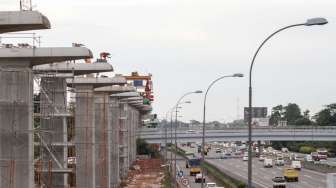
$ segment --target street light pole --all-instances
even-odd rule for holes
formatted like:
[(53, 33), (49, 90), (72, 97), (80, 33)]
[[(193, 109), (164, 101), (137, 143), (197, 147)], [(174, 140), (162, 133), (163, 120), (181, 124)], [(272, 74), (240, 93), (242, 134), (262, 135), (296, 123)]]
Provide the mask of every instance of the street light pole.
[[(167, 117), (169, 112), (170, 112), (170, 147), (172, 146), (173, 142), (173, 113), (175, 109), (175, 106), (173, 106), (166, 114)], [(171, 151), (170, 154), (170, 167), (171, 175), (173, 175), (173, 168), (172, 169), (173, 165), (172, 163), (173, 159), (173, 151)], [(187, 101), (183, 103), (189, 103), (187, 104), (191, 103), (191, 101)], [(180, 106), (176, 106), (176, 108), (181, 108)], [(166, 150), (166, 155), (168, 158), (167, 153), (167, 147)], [(172, 182), (173, 180), (173, 176), (172, 177)], [(177, 104), (179, 105), (182, 103)], [(168, 117), (167, 118), (168, 120)]]
[[(202, 146), (201, 151), (202, 163), (204, 162), (205, 158), (205, 153), (204, 155), (205, 149), (204, 151), (205, 145), (205, 121), (206, 107), (206, 103), (207, 95), (210, 89), (214, 84), (220, 80), (221, 80), (228, 77), (243, 77), (243, 74), (238, 73), (236, 74), (223, 76), (218, 78), (211, 83), (208, 87), (204, 96), (203, 114), (203, 118), (202, 135)], [(201, 188), (205, 187), (204, 186), (204, 181), (203, 183), (204, 175), (204, 168), (202, 164), (201, 169), (202, 178), (201, 181)]]
[(270, 35), (264, 40), (258, 48), (254, 55), (250, 66), (249, 77), (249, 100), (248, 121), (248, 188), (252, 188), (252, 71), (255, 60), (260, 50), (265, 43), (276, 34), (282, 31), (293, 27), (304, 26), (323, 25), (328, 23), (328, 21), (324, 18), (311, 18), (313, 19), (309, 19), (304, 23), (291, 25), (281, 28)]
[[(203, 92), (199, 90), (197, 90), (197, 91), (185, 93), (177, 102), (175, 106), (175, 113), (176, 111), (175, 116), (175, 147), (177, 150), (177, 112), (178, 106), (184, 97), (185, 97), (192, 94), (198, 94)], [(177, 160), (176, 156), (176, 152), (175, 150), (174, 159), (174, 163), (175, 161), (174, 168), (174, 172), (175, 184), (175, 188), (177, 187), (177, 179), (176, 175), (177, 163), (176, 165)]]

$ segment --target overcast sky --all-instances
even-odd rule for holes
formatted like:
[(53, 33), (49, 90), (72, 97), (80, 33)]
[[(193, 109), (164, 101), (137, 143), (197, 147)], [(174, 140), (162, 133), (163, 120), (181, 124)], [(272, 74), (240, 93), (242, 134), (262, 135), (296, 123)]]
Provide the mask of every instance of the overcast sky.
[[(309, 109), (314, 113), (321, 109), (324, 105), (335, 102), (336, 90), (335, 80), (336, 76), (336, 1), (332, 0), (221, 0), (74, 0), (34, 0), (35, 10), (39, 10), (48, 17), (52, 25), (52, 30), (38, 31), (43, 37), (43, 46), (71, 46), (72, 42), (83, 43), (97, 55), (104, 50), (112, 54), (112, 62), (116, 73), (129, 74), (133, 71), (138, 71), (143, 74), (152, 73), (153, 77), (155, 98), (154, 110), (162, 119), (166, 113), (176, 102), (178, 98), (186, 92), (200, 89), (205, 90), (208, 84), (219, 76), (238, 72), (243, 73), (247, 76), (251, 59), (259, 44), (271, 33), (281, 27), (292, 24), (305, 22), (307, 18), (316, 17), (324, 17), (329, 20), (329, 24), (324, 26), (294, 28), (281, 33), (267, 43), (262, 50), (256, 60), (254, 70), (254, 106), (265, 106), (270, 107), (295, 101), (303, 110)], [(243, 115), (243, 107), (247, 105), (248, 99), (248, 77), (243, 78), (230, 78), (217, 83), (208, 95), (207, 120), (230, 121)], [(193, 104), (186, 104), (181, 111), (184, 122), (193, 119), (202, 120), (202, 95), (195, 95), (187, 98)], [(1, 0), (1, 10), (19, 10), (19, 0)]]

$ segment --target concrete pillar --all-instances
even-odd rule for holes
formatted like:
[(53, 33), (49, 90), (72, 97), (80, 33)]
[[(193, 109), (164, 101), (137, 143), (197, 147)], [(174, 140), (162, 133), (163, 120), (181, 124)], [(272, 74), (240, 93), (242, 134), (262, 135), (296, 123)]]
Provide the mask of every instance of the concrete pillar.
[(95, 132), (94, 121), (94, 108), (93, 89), (93, 85), (75, 85), (76, 93), (75, 121), (75, 142), (77, 162), (76, 167), (76, 186), (79, 188), (96, 188), (95, 181), (95, 137), (94, 130)]
[[(41, 118), (40, 125), (42, 130), (45, 130), (45, 132), (41, 132), (41, 138), (45, 145), (42, 149), (42, 159), (43, 169), (49, 169), (49, 161), (52, 161), (52, 171), (58, 170), (67, 169), (68, 144), (67, 133), (67, 112), (66, 85), (65, 78), (48, 76), (49, 77), (41, 77), (41, 96), (40, 100)], [(68, 173), (52, 173), (52, 176), (50, 178), (48, 172), (44, 172), (44, 179), (52, 178), (51, 186), (57, 188), (63, 188), (67, 187), (68, 183)], [(48, 149), (45, 147), (49, 147)], [(52, 153), (51, 155), (50, 150)]]
[(33, 188), (34, 184), (34, 176), (33, 159), (34, 155), (33, 150), (33, 126), (32, 111), (33, 87), (32, 72), (30, 68), (30, 62), (0, 61), (0, 120), (1, 124), (0, 143), (0, 187), (8, 187), (19, 188), (24, 187)]
[(112, 136), (112, 130), (109, 129), (110, 122), (109, 97), (108, 93), (95, 93), (95, 137), (96, 149), (95, 153), (96, 157), (96, 187), (103, 188), (111, 188), (110, 178), (111, 174), (109, 166), (111, 162), (110, 153), (111, 147), (111, 143), (108, 138)]
[(119, 164), (120, 156), (120, 145), (119, 140), (120, 140), (119, 136), (120, 132), (119, 128), (120, 114), (119, 102), (117, 98), (111, 97), (110, 96), (109, 109), (110, 117), (109, 126), (108, 128), (111, 135), (109, 138), (110, 149), (109, 156), (111, 162), (109, 163), (109, 167), (111, 175), (110, 178), (110, 182), (111, 188), (118, 188), (121, 180), (120, 179), (120, 162)]
[(127, 176), (128, 166), (128, 131), (127, 127), (128, 121), (128, 106), (126, 102), (120, 102), (119, 105), (120, 110), (119, 125), (119, 133), (120, 153), (120, 177), (123, 181)]

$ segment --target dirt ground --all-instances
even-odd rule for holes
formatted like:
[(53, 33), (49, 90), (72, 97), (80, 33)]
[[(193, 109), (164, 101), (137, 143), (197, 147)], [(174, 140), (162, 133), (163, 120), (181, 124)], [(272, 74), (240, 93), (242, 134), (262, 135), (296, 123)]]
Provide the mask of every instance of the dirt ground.
[(163, 162), (159, 159), (143, 159), (141, 160), (137, 160), (133, 166), (132, 165), (132, 170), (130, 170), (126, 184), (123, 188), (161, 188), (162, 186), (162, 182), (164, 178), (164, 174), (163, 169), (161, 166)]

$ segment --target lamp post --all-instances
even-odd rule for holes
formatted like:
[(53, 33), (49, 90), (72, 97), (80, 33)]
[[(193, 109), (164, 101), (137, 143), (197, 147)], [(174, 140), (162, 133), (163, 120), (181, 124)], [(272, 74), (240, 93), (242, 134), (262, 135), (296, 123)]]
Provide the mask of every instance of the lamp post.
[[(211, 87), (217, 82), (225, 78), (232, 77), (243, 77), (243, 74), (239, 73), (235, 73), (237, 74), (230, 75), (226, 75), (218, 78), (212, 82), (211, 83), (208, 87), (204, 96), (203, 114), (203, 118), (202, 135), (202, 147), (201, 149), (202, 163), (204, 162), (205, 158), (204, 150), (205, 146), (205, 121), (206, 107), (206, 103), (207, 95)], [(201, 184), (201, 188), (205, 187), (204, 186), (204, 180), (203, 182), (204, 176), (204, 168), (202, 165), (201, 169), (202, 179)]]
[[(184, 95), (180, 97), (175, 106), (175, 112), (176, 110), (175, 117), (175, 146), (177, 149), (177, 125), (176, 127), (177, 123), (177, 112), (178, 106), (184, 97), (185, 97), (192, 94), (199, 94), (203, 92), (199, 90), (196, 91), (190, 92), (185, 93)], [(177, 159), (176, 156), (177, 156), (175, 151), (174, 160), (175, 164), (174, 165), (174, 173), (175, 183), (175, 187), (177, 187), (176, 171), (177, 167), (176, 163)]]
[(324, 18), (311, 18), (313, 19), (308, 19), (305, 23), (295, 24), (291, 25), (281, 28), (270, 35), (264, 40), (258, 48), (254, 55), (250, 66), (249, 77), (249, 100), (248, 121), (248, 188), (252, 188), (252, 70), (254, 63), (255, 59), (263, 45), (271, 38), (276, 34), (284, 30), (294, 27), (303, 26), (324, 25), (328, 23), (328, 21)]
[[(177, 109), (183, 108), (180, 106), (178, 106), (184, 103), (186, 104), (190, 104), (192, 102), (190, 101), (184, 101), (186, 102), (181, 102), (178, 104), (172, 107), (166, 114), (167, 116), (170, 111), (170, 140), (171, 138), (170, 146), (172, 146), (173, 142), (173, 114), (175, 110), (176, 114), (178, 112)], [(170, 162), (171, 174), (173, 174), (172, 171), (173, 170), (172, 165), (173, 156), (173, 152), (171, 150), (170, 155)], [(175, 109), (176, 107), (176, 111)], [(167, 155), (167, 151), (166, 154)], [(169, 156), (165, 156), (167, 157)]]

